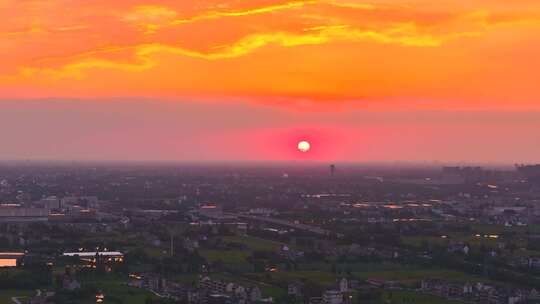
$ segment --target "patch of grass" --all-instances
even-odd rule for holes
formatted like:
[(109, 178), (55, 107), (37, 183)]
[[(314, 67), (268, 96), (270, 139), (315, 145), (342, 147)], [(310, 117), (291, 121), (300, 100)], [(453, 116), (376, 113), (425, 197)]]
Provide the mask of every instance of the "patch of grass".
[(383, 294), (383, 303), (388, 303), (399, 304), (404, 303), (427, 304), (455, 304), (464, 303), (459, 301), (449, 300), (442, 298), (430, 295), (422, 294), (410, 291), (388, 291)]
[(276, 252), (284, 243), (264, 239), (250, 236), (226, 236), (222, 238), (224, 242), (237, 243), (243, 244), (248, 248), (244, 249), (222, 250), (207, 249), (199, 250), (200, 254), (206, 258), (208, 262), (212, 263), (219, 260), (228, 265), (235, 265), (250, 266), (246, 259), (255, 251), (269, 251)]
[(279, 249), (284, 244), (276, 241), (268, 240), (256, 237), (248, 236), (228, 236), (223, 238), (223, 240), (229, 242), (241, 243), (248, 247), (251, 251), (275, 251)]
[(161, 248), (151, 247), (145, 247), (144, 250), (147, 255), (151, 257), (156, 258), (168, 257), (170, 256), (168, 252), (165, 250)]
[(354, 272), (353, 275), (358, 278), (361, 279), (375, 278), (403, 283), (409, 283), (422, 280), (423, 279), (439, 279), (449, 281), (461, 282), (474, 281), (474, 282), (483, 281), (482, 278), (457, 271), (442, 269), (426, 269), (422, 270), (401, 270), (385, 271), (363, 272)]
[(236, 264), (247, 263), (247, 258), (252, 254), (248, 251), (238, 250), (200, 250), (200, 254), (207, 259), (209, 263), (220, 260), (226, 264)]
[(282, 271), (269, 274), (271, 279), (277, 282), (284, 282), (288, 283), (296, 281), (300, 281), (305, 280), (315, 282), (324, 285), (331, 285), (335, 283), (338, 277), (333, 273), (329, 272), (317, 271)]
[[(144, 304), (148, 297), (152, 298), (156, 298), (156, 296), (149, 292), (145, 290), (133, 287), (128, 286), (126, 281), (124, 280), (112, 278), (107, 278), (94, 281), (84, 281), (83, 284), (90, 284), (100, 290), (105, 294), (105, 298), (109, 297), (109, 298), (113, 297), (117, 299), (121, 299), (122, 303), (131, 304)], [(95, 299), (91, 299), (88, 303), (95, 303)]]
[(526, 233), (526, 232), (528, 228), (525, 226), (515, 226), (507, 227), (502, 225), (486, 224), (475, 224), (471, 225), (471, 230), (476, 233), (485, 234), (492, 234), (515, 233), (522, 234)]
[(495, 247), (500, 242), (504, 240), (500, 238), (488, 238), (483, 236), (484, 234), (478, 237), (473, 234), (469, 235), (460, 235), (455, 234), (451, 235), (447, 235), (447, 238), (438, 237), (432, 236), (419, 236), (403, 237), (401, 241), (405, 244), (419, 248), (425, 247), (425, 243), (433, 245), (446, 246), (450, 244), (459, 242), (468, 244), (473, 248), (478, 248), (483, 244), (489, 247)]
[[(3, 290), (5, 289), (0, 289), (0, 303), (4, 304), (9, 304), (14, 303), (11, 298), (14, 297), (22, 297), (20, 298), (26, 297), (30, 297), (36, 294), (34, 290), (23, 290), (25, 289), (19, 290), (15, 289), (11, 289)], [(24, 299), (18, 299), (23, 303), (24, 303)]]

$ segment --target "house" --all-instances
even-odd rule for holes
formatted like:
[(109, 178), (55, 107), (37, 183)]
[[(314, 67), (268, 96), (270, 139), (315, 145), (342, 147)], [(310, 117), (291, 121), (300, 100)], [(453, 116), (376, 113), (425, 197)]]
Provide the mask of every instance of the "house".
[(301, 297), (302, 295), (302, 290), (304, 286), (302, 283), (298, 282), (295, 282), (288, 284), (288, 295), (296, 297)]
[(262, 297), (262, 295), (261, 291), (258, 286), (253, 286), (249, 291), (249, 300), (253, 302), (259, 301)]
[(323, 303), (323, 299), (320, 297), (311, 297), (308, 302), (310, 304), (319, 304)]
[(343, 293), (349, 291), (349, 283), (347, 279), (346, 278), (342, 278), (339, 282), (339, 291)]
[(527, 264), (529, 268), (538, 269), (540, 268), (540, 258), (538, 257), (529, 257), (527, 261)]
[(213, 280), (211, 279), (207, 276), (202, 276), (199, 280), (199, 288), (207, 290), (213, 293), (226, 293), (227, 287), (228, 284), (226, 282), (219, 280)]
[(248, 298), (248, 294), (246, 288), (242, 286), (238, 286), (235, 290), (234, 288), (234, 296), (239, 299), (246, 299)]
[[(199, 293), (198, 297), (188, 295), (188, 303), (199, 303), (194, 301), (211, 303), (213, 301), (216, 303), (235, 303), (243, 304), (244, 303), (254, 303), (262, 300), (262, 293), (258, 286), (247, 287), (231, 282), (225, 282), (221, 280), (213, 280), (207, 276), (201, 276), (199, 279)], [(222, 295), (219, 297), (215, 296), (217, 295)]]
[(326, 290), (323, 294), (322, 299), (322, 303), (325, 304), (341, 304), (344, 302), (343, 299), (343, 295), (340, 291), (336, 290)]

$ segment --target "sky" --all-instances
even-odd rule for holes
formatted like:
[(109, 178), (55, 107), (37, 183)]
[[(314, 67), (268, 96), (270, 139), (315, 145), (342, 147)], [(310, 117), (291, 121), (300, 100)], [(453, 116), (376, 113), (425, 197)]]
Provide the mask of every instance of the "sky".
[[(536, 0), (288, 0), (85, 0), (0, 0), (0, 119), (1, 159), (136, 160), (240, 160), (403, 161), (540, 162), (540, 2)], [(298, 152), (296, 142), (309, 140), (313, 148), (307, 153)]]

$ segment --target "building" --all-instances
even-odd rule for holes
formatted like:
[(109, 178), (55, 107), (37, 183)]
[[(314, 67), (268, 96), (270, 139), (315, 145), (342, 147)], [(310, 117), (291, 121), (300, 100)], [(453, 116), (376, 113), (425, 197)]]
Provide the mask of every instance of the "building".
[(276, 210), (268, 208), (253, 208), (249, 210), (249, 214), (251, 215), (264, 216), (270, 216), (277, 215), (278, 213)]
[(124, 258), (123, 253), (116, 251), (105, 251), (103, 252), (69, 252), (63, 253), (63, 257), (79, 257), (80, 260), (87, 263), (89, 265), (96, 265), (98, 259), (103, 263), (107, 264), (114, 263), (122, 263)]
[[(203, 295), (199, 297), (199, 301), (206, 297), (206, 302), (209, 303), (212, 301), (232, 301), (232, 303), (255, 303), (263, 300), (261, 291), (258, 286), (251, 286), (247, 287), (231, 282), (225, 282), (221, 280), (213, 280), (207, 276), (201, 276), (199, 279), (198, 289)], [(217, 295), (221, 296), (214, 299), (211, 297)], [(222, 302), (215, 302), (220, 303)]]
[(347, 279), (346, 278), (342, 278), (339, 282), (339, 291), (343, 293), (348, 292), (349, 290), (349, 283)]
[(226, 293), (227, 289), (227, 283), (223, 281), (219, 280), (213, 280), (207, 276), (206, 276), (199, 278), (199, 288), (207, 290), (213, 293)]
[(262, 299), (262, 295), (261, 291), (258, 286), (254, 286), (250, 288), (249, 293), (249, 300), (253, 302), (256, 302)]
[(33, 208), (11, 207), (0, 207), (0, 217), (45, 217), (45, 218), (49, 215), (49, 211), (47, 209), (43, 208)]
[(49, 209), (43, 208), (28, 208), (20, 207), (4, 206), (0, 208), (0, 222), (37, 222), (48, 221)]
[(341, 304), (344, 302), (343, 299), (343, 295), (340, 291), (336, 290), (328, 290), (324, 292), (322, 298), (322, 303), (327, 304)]
[(301, 297), (302, 295), (303, 284), (299, 282), (295, 282), (288, 284), (288, 295), (296, 297)]
[(54, 196), (49, 196), (49, 197), (42, 199), (39, 202), (39, 204), (43, 206), (43, 208), (45, 208), (51, 210), (56, 209), (60, 209), (61, 207), (61, 201), (58, 197)]
[(540, 164), (535, 164), (537, 165), (516, 165), (516, 170), (529, 181), (532, 182), (536, 182), (534, 183), (540, 182)]
[(0, 268), (7, 267), (14, 267), (18, 266), (25, 255), (24, 253), (14, 252), (0, 252)]
[(208, 296), (207, 301), (208, 304), (231, 304), (233, 303), (230, 297), (230, 296), (222, 294), (212, 294)]
[(214, 219), (220, 219), (224, 217), (222, 207), (214, 204), (201, 204), (199, 207), (198, 211), (199, 215), (207, 218)]

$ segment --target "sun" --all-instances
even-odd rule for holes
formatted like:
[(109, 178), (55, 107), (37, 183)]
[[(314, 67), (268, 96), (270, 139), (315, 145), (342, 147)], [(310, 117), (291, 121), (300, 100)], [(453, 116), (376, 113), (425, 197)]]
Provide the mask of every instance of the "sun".
[(303, 140), (298, 143), (297, 147), (300, 152), (308, 152), (311, 148), (311, 144), (307, 141)]

